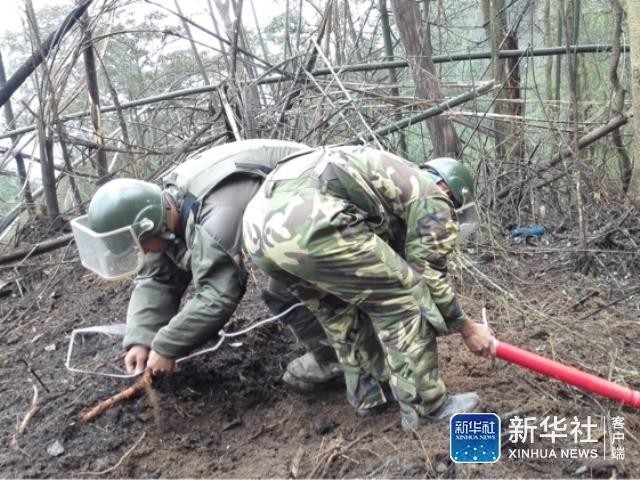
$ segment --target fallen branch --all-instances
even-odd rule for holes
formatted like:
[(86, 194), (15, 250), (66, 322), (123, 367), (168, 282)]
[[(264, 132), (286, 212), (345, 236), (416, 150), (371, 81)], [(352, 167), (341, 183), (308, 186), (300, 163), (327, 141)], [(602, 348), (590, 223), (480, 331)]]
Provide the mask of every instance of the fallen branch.
[(48, 252), (67, 245), (73, 240), (73, 234), (67, 234), (56, 238), (38, 243), (29, 247), (14, 251), (0, 256), (0, 265), (6, 264), (19, 259), (23, 261), (33, 256)]
[(291, 463), (290, 473), (292, 478), (299, 478), (300, 468), (301, 463), (304, 455), (304, 446), (300, 445)]
[[(107, 105), (100, 108), (100, 113), (106, 113), (143, 106), (161, 101), (212, 92), (220, 89), (220, 84), (215, 84), (189, 88), (167, 92), (159, 95), (139, 99), (117, 105)], [(527, 56), (565, 55), (569, 53), (582, 53), (607, 52), (612, 50), (612, 45), (576, 45), (570, 47), (569, 52), (566, 46), (553, 47), (542, 49), (512, 50), (502, 50), (498, 52), (499, 58), (519, 58)], [(342, 73), (375, 71), (409, 67), (406, 60), (390, 61), (361, 64), (343, 65), (335, 65), (333, 70)], [(435, 64), (442, 63), (487, 59), (491, 59), (494, 52), (489, 51), (485, 52), (474, 52), (458, 54), (436, 55), (432, 59)], [(255, 81), (257, 85), (274, 84), (293, 80), (294, 84), (298, 78), (288, 72), (269, 76)], [(0, 133), (0, 139), (31, 132), (37, 128), (34, 124)], [(62, 116), (57, 121), (65, 122), (91, 115), (87, 110)], [(316, 76), (322, 76), (333, 75), (330, 68), (312, 70), (311, 75)], [(247, 82), (240, 84), (241, 88), (254, 82)], [(621, 50), (628, 51), (628, 46), (621, 46)], [(214, 35), (211, 31), (207, 33)]]
[(119, 403), (133, 398), (140, 394), (151, 385), (152, 381), (151, 370), (146, 370), (140, 379), (133, 385), (127, 388), (121, 392), (99, 403), (91, 409), (80, 415), (79, 420), (84, 423), (91, 421), (114, 406)]
[[(578, 139), (577, 150), (585, 148), (626, 124), (631, 113), (630, 111), (625, 114), (619, 114), (612, 118), (605, 124), (591, 131)], [(572, 148), (567, 148), (557, 153), (545, 164), (537, 168), (533, 175), (541, 176), (544, 172), (560, 163), (564, 159), (572, 154)], [(525, 177), (497, 192), (496, 197), (502, 201), (512, 193), (516, 192), (528, 182), (532, 182), (532, 178)], [(568, 169), (549, 179), (544, 179), (534, 184), (533, 188), (536, 189), (543, 187), (567, 174)]]
[(620, 302), (637, 293), (640, 292), (640, 287), (636, 287), (638, 288), (634, 288), (622, 296), (606, 304), (601, 306), (595, 310), (585, 315), (578, 320), (581, 322), (589, 318), (606, 309), (615, 305)]
[(30, 409), (26, 413), (23, 419), (17, 429), (16, 433), (12, 437), (10, 444), (11, 448), (18, 448), (18, 438), (23, 435), (31, 418), (36, 414), (39, 409), (38, 400), (38, 389), (36, 385), (32, 385), (33, 390), (34, 392), (32, 400)]
[(346, 145), (354, 145), (359, 143), (363, 140), (370, 141), (378, 137), (382, 137), (419, 123), (427, 119), (440, 114), (452, 108), (483, 95), (490, 91), (495, 86), (495, 81), (491, 80), (480, 85), (476, 88), (465, 93), (442, 102), (420, 113), (393, 123), (375, 130), (370, 133), (362, 133), (344, 143)]

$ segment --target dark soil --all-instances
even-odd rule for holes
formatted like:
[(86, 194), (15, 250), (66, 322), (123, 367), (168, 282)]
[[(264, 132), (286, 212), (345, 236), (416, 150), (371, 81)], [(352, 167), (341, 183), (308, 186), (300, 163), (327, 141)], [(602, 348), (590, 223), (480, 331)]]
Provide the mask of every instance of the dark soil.
[[(458, 336), (439, 339), (441, 372), (451, 392), (475, 390), (483, 397), (479, 410), (503, 415), (503, 432), (513, 416), (577, 418), (584, 423), (589, 415), (598, 426), (593, 433), (600, 456), (594, 459), (509, 458), (509, 451), (522, 447), (504, 442), (502, 459), (493, 465), (453, 464), (449, 458), (449, 424), (424, 425), (416, 435), (402, 432), (395, 404), (375, 417), (358, 418), (347, 403), (340, 384), (306, 397), (287, 390), (280, 380), (287, 363), (302, 352), (284, 327), (272, 323), (238, 339), (242, 345), (225, 345), (216, 352), (184, 363), (174, 375), (155, 381), (152, 393), (116, 406), (89, 424), (78, 423), (78, 414), (134, 382), (68, 372), (64, 366), (70, 331), (80, 327), (123, 322), (131, 283), (101, 281), (80, 266), (73, 246), (28, 260), (16, 268), (0, 267), (5, 284), (0, 293), (0, 477), (229, 477), (238, 478), (261, 477), (491, 477), (604, 478), (640, 476), (640, 416), (637, 411), (545, 378), (504, 362), (479, 359), (467, 352)], [(535, 247), (513, 245), (494, 260), (471, 256), (473, 268), (463, 262), (456, 273), (464, 306), (475, 319), (486, 304), (491, 325), (500, 339), (639, 389), (640, 351), (638, 347), (640, 294), (623, 296), (637, 287), (637, 274), (623, 279), (610, 275), (584, 277), (575, 273), (561, 253), (544, 253)], [(112, 338), (86, 338), (78, 343), (76, 362), (98, 371), (120, 368), (123, 353)], [(227, 330), (232, 331), (269, 316), (258, 295), (265, 277), (254, 271), (252, 283)], [(602, 447), (611, 436), (602, 427), (602, 420), (618, 416), (625, 416), (624, 461), (602, 456)], [(38, 389), (38, 410), (11, 447), (17, 426), (31, 406), (35, 385)], [(577, 447), (569, 438), (552, 444), (540, 441), (535, 448)], [(54, 457), (47, 450), (57, 440), (65, 451)], [(48, 391), (35, 378), (36, 374)]]

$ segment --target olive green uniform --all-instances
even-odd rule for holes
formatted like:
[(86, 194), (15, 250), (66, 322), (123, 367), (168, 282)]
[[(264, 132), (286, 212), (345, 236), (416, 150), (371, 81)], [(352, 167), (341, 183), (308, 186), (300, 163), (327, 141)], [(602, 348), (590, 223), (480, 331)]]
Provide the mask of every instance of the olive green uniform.
[[(184, 356), (215, 336), (229, 319), (245, 292), (247, 276), (245, 269), (232, 258), (242, 251), (242, 214), (266, 175), (278, 161), (288, 155), (309, 148), (300, 144), (270, 140), (248, 140), (212, 148), (182, 164), (164, 179), (165, 190), (173, 196), (185, 221), (181, 228), (171, 249), (167, 252), (146, 254), (144, 266), (137, 276), (127, 312), (127, 329), (124, 341), (125, 349), (135, 345), (144, 345), (169, 358)], [(323, 333), (307, 309), (300, 308), (291, 313), (294, 328), (299, 325), (313, 349), (322, 350), (321, 337)], [(281, 305), (270, 305), (275, 309), (288, 306), (296, 301), (283, 287), (272, 284), (270, 291), (281, 299)], [(194, 295), (181, 306), (182, 297), (191, 281), (194, 286)], [(189, 192), (196, 201), (190, 208), (184, 203), (190, 199)]]
[(405, 416), (422, 417), (437, 409), (445, 400), (445, 387), (438, 374), (436, 335), (456, 331), (467, 318), (446, 278), (446, 258), (455, 245), (458, 227), (453, 206), (428, 173), (400, 157), (365, 147), (323, 148), (284, 162), (273, 171), (248, 206), (244, 218), (245, 247), (256, 263), (273, 277), (288, 284), (320, 321), (337, 353), (345, 374), (348, 400), (358, 409), (372, 408), (387, 401), (381, 385), (387, 378)]

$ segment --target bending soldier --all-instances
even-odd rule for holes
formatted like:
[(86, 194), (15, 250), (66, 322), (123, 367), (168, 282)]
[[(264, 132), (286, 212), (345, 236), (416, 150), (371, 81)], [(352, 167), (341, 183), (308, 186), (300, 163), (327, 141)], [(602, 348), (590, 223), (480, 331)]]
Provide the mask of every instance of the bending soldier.
[[(242, 215), (248, 203), (277, 161), (289, 155), (308, 149), (305, 145), (275, 140), (247, 140), (210, 148), (184, 162), (163, 179), (164, 189), (150, 183), (132, 179), (116, 179), (100, 187), (92, 199), (86, 216), (73, 220), (72, 226), (83, 265), (105, 278), (119, 278), (137, 273), (127, 313), (127, 327), (124, 343), (126, 350), (125, 367), (128, 372), (140, 372), (146, 368), (157, 374), (173, 370), (176, 358), (186, 355), (215, 336), (228, 320), (244, 294), (247, 276), (242, 259)], [(284, 319), (309, 351), (291, 363), (283, 379), (301, 389), (308, 389), (341, 376), (341, 371), (320, 327), (307, 309), (297, 308)], [(265, 297), (270, 308), (277, 314), (297, 301), (278, 282), (270, 281)], [(194, 295), (179, 309), (181, 300), (190, 282), (195, 286)]]
[(479, 398), (475, 393), (448, 395), (438, 372), (436, 335), (460, 332), (467, 347), (476, 354), (489, 354), (491, 335), (487, 327), (470, 322), (446, 279), (447, 256), (453, 249), (460, 231), (469, 232), (477, 222), (477, 213), (472, 202), (473, 179), (466, 167), (452, 159), (435, 159), (422, 168), (394, 155), (364, 147), (339, 147), (319, 149), (280, 162), (248, 205), (244, 218), (245, 247), (257, 265), (273, 277), (288, 285), (316, 316), (334, 347), (344, 371), (348, 400), (362, 416), (371, 413), (387, 403), (386, 382), (399, 403), (403, 428), (410, 430), (426, 421), (444, 419), (457, 412), (473, 411)]

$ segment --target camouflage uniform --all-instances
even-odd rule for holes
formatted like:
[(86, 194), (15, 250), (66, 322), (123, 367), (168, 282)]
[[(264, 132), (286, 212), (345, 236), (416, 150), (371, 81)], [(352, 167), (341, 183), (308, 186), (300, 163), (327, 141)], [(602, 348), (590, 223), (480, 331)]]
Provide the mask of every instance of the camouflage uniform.
[(348, 401), (358, 409), (368, 409), (387, 402), (381, 383), (388, 381), (404, 415), (414, 418), (425, 416), (439, 407), (445, 400), (445, 387), (438, 374), (436, 336), (457, 330), (466, 318), (446, 277), (446, 258), (455, 245), (458, 227), (452, 204), (426, 172), (398, 156), (364, 147), (340, 147), (320, 149), (283, 162), (271, 174), (249, 204), (244, 216), (245, 248), (257, 264), (275, 278), (287, 284), (318, 318), (337, 353), (345, 373)]

